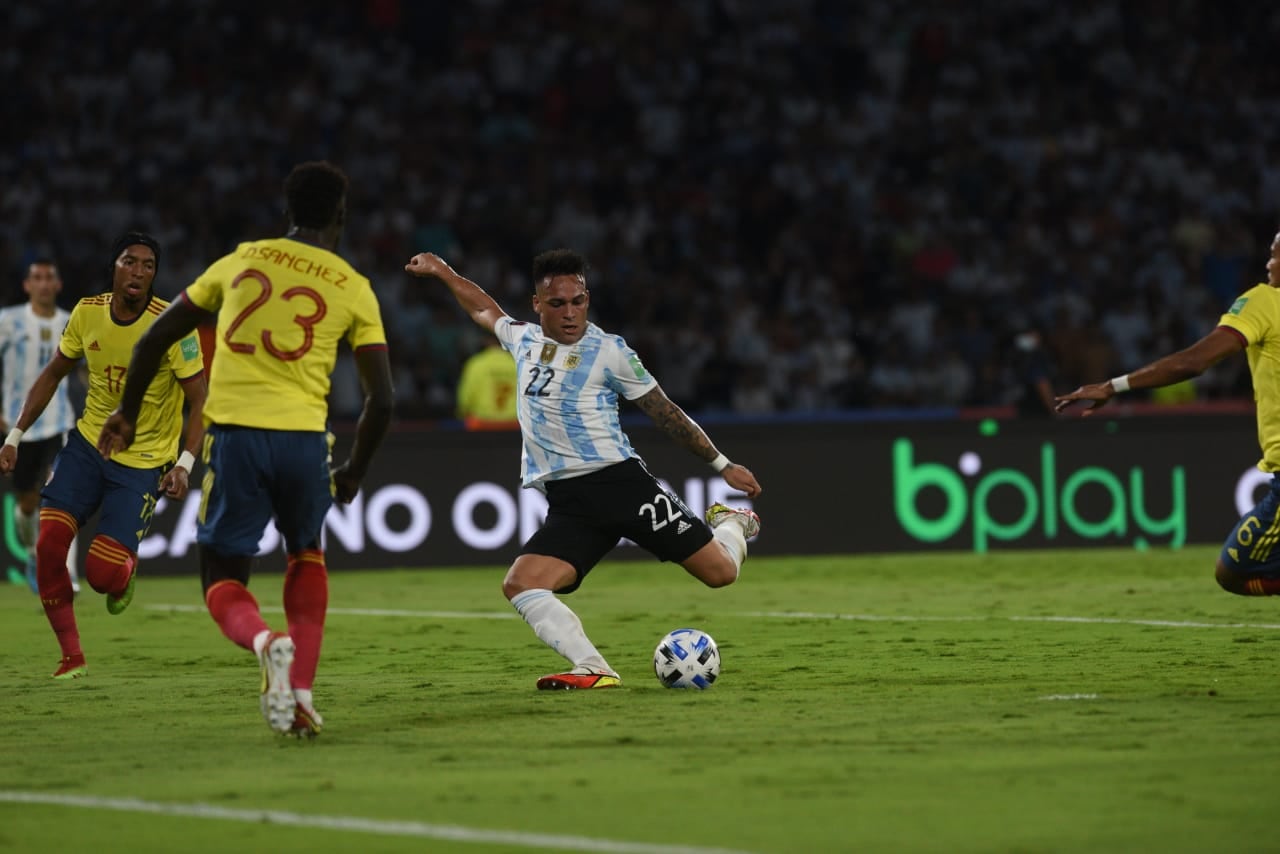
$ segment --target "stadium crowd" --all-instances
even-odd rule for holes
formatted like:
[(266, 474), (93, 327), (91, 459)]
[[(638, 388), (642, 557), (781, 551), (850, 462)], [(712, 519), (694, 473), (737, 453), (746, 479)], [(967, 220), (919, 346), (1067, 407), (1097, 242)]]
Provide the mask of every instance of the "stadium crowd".
[[(1280, 126), (1272, 118), (1280, 65), (1268, 58), (1280, 35), (1280, 9), (1236, 2), (1007, 0), (999, 3), (808, 0), (683, 0), (677, 3), (368, 0), (343, 4), (188, 0), (133, 5), (71, 0), (58, 4), (8, 4), (0, 18), (10, 36), (0, 50), (6, 93), (0, 105), (0, 265), (15, 303), (26, 262), (50, 254), (61, 263), (68, 301), (109, 286), (100, 258), (115, 233), (135, 226), (157, 234), (165, 247), (156, 290), (169, 297), (238, 242), (280, 232), (283, 207), (264, 206), (289, 163), (323, 156), (352, 176), (352, 220), (342, 252), (373, 279), (384, 306), (402, 417), (449, 417), (461, 362), (482, 343), (445, 291), (408, 278), (401, 269), (412, 253), (430, 250), (459, 265), (512, 309), (529, 304), (527, 259), (546, 247), (570, 246), (590, 258), (593, 318), (634, 345), (676, 401), (693, 413), (805, 413), (839, 409), (1002, 405), (1018, 386), (1009, 355), (1017, 334), (1039, 327), (1063, 389), (1134, 367), (1204, 334), (1240, 290), (1262, 279), (1267, 246), (1280, 218)], [(1204, 399), (1249, 393), (1243, 364), (1201, 378), (1196, 391)], [(332, 391), (337, 414), (358, 411), (358, 385), (345, 358)]]

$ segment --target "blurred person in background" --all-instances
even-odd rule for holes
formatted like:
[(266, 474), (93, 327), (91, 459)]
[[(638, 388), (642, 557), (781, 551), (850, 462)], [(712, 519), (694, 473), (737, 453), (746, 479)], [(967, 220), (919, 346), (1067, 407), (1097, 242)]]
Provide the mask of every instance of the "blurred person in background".
[(487, 334), (482, 349), (465, 360), (458, 383), (456, 414), (467, 430), (519, 430), (517, 418), (516, 367), (512, 356), (503, 349), (496, 337)]
[[(0, 431), (7, 434), (11, 425), (16, 424), (27, 392), (40, 374), (53, 358), (71, 313), (57, 306), (56, 300), (63, 287), (57, 264), (50, 258), (38, 258), (29, 264), (22, 285), (29, 299), (26, 303), (0, 310), (0, 358), (3, 370), (3, 413), (0, 417)], [(68, 385), (60, 382), (49, 405), (22, 438), (20, 454), (11, 477), (15, 494), (14, 527), (18, 540), (27, 551), (25, 570), (22, 578), (12, 580), (24, 582), (38, 595), (36, 547), (40, 493), (54, 460), (66, 441), (68, 432), (76, 425)], [(76, 540), (72, 539), (67, 560), (73, 595), (79, 593)]]
[(1052, 418), (1056, 415), (1054, 392), (1054, 373), (1052, 360), (1044, 344), (1041, 332), (1036, 328), (1027, 328), (1014, 336), (1010, 365), (1015, 393), (1013, 402), (1019, 418)]

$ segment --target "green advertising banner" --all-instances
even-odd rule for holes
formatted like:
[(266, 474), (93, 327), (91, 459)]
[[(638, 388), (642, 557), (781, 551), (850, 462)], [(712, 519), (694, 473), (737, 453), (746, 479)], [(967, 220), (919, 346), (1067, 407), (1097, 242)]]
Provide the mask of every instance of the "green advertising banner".
[[(708, 431), (727, 456), (753, 469), (766, 490), (753, 504), (763, 519), (762, 533), (751, 546), (754, 554), (801, 555), (938, 550), (977, 552), (1008, 549), (1103, 546), (1141, 549), (1221, 542), (1271, 478), (1255, 468), (1258, 457), (1254, 422), (1248, 415), (1119, 418), (1038, 422), (981, 420), (788, 422), (763, 424), (707, 424)], [(518, 486), (520, 445), (517, 433), (471, 433), (444, 429), (399, 430), (388, 437), (356, 502), (331, 510), (324, 533), (331, 567), (368, 568), (509, 564), (546, 513), (542, 494)], [(698, 512), (716, 500), (745, 505), (714, 472), (644, 422), (627, 428), (649, 468)], [(195, 528), (200, 496), (197, 490), (179, 504), (162, 500), (139, 551), (149, 574), (196, 573)], [(262, 571), (283, 570), (279, 540), (270, 526), (260, 542)], [(5, 495), (5, 550), (10, 567), (21, 567), (23, 552), (12, 532), (11, 496)], [(625, 542), (614, 554), (618, 559), (645, 555)]]

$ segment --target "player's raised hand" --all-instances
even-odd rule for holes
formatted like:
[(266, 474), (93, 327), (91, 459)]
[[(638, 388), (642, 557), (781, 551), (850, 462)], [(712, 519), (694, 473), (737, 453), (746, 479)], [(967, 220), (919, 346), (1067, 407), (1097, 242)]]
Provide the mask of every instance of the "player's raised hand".
[(1067, 394), (1055, 396), (1055, 413), (1061, 413), (1074, 402), (1083, 400), (1091, 402), (1088, 408), (1081, 413), (1082, 417), (1088, 417), (1096, 410), (1104, 405), (1116, 394), (1110, 380), (1084, 385)]
[(754, 498), (761, 494), (762, 488), (751, 471), (744, 466), (734, 463), (729, 463), (721, 473), (724, 480), (731, 486), (743, 492), (749, 497)]
[(99, 452), (105, 459), (109, 459), (112, 454), (127, 449), (134, 439), (136, 426), (125, 418), (120, 412), (116, 410), (106, 421), (100, 433), (97, 445)]
[(0, 474), (7, 475), (11, 474), (16, 464), (17, 458), (17, 447), (6, 444), (0, 450)]
[(413, 275), (421, 277), (434, 276), (440, 276), (447, 272), (452, 272), (452, 268), (436, 254), (430, 252), (415, 254), (405, 266), (405, 270)]

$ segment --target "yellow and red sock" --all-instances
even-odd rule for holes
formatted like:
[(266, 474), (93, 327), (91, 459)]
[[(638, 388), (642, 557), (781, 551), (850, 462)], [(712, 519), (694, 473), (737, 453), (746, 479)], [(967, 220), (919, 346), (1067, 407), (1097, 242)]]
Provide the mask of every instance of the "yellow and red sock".
[(295, 644), (296, 650), (291, 672), (291, 681), (294, 688), (308, 690), (313, 687), (322, 641), (328, 599), (327, 572), (323, 551), (316, 549), (307, 549), (289, 555), (285, 579), (283, 598), (289, 633)]
[(85, 572), (88, 583), (96, 592), (117, 596), (123, 593), (134, 570), (136, 559), (134, 554), (113, 538), (100, 534), (94, 538), (89, 547), (85, 562)]
[(41, 512), (40, 529), (36, 545), (37, 582), (44, 612), (56, 636), (64, 658), (83, 658), (77, 626), (72, 603), (73, 591), (66, 560), (70, 544), (78, 529), (75, 519), (64, 511), (45, 507)]
[(206, 592), (205, 600), (210, 614), (226, 637), (236, 644), (250, 651), (254, 650), (253, 641), (255, 636), (270, 629), (261, 616), (259, 606), (255, 598), (241, 582), (231, 579), (215, 582)]
[(1280, 578), (1268, 577), (1255, 577), (1248, 579), (1245, 583), (1246, 592), (1245, 595), (1258, 596), (1263, 596), (1280, 595)]

